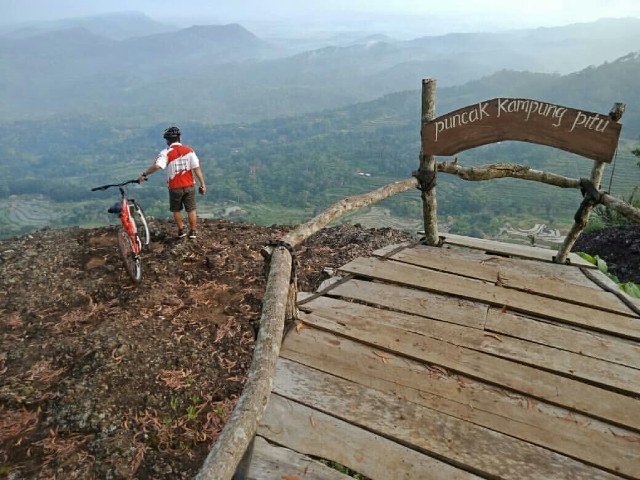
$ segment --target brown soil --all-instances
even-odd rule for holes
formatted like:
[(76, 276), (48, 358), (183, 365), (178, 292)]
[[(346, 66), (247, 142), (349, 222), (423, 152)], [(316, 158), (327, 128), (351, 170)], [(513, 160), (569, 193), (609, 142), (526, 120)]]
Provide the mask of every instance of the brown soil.
[[(241, 392), (250, 362), (265, 283), (261, 247), (285, 234), (289, 227), (262, 227), (219, 220), (200, 222), (198, 240), (174, 239), (175, 227), (167, 221), (152, 220), (152, 246), (143, 256), (143, 284), (135, 287), (126, 275), (117, 252), (114, 228), (45, 230), (0, 243), (0, 477), (15, 479), (103, 479), (174, 479), (193, 478), (216, 439)], [(377, 248), (409, 239), (410, 234), (390, 229), (368, 229), (345, 225), (321, 231), (296, 250), (299, 291), (313, 291), (323, 279), (323, 267), (340, 267), (352, 258), (369, 254)]]
[(597, 255), (606, 261), (609, 273), (616, 275), (620, 282), (631, 282), (640, 284), (640, 225), (617, 227), (583, 233), (578, 239), (572, 251), (588, 253), (593, 256)]

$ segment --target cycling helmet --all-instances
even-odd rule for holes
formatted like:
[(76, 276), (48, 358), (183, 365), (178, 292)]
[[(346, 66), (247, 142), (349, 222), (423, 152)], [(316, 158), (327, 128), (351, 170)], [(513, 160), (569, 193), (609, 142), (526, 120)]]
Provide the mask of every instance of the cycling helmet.
[(181, 135), (180, 129), (176, 126), (173, 126), (166, 128), (163, 133), (163, 138), (168, 139), (172, 139), (180, 137)]

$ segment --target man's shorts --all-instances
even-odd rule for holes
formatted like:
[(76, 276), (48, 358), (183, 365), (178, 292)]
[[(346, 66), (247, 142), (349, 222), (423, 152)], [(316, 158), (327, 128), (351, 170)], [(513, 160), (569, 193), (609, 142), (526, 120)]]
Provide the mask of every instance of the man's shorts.
[(170, 212), (177, 212), (181, 211), (183, 206), (187, 213), (196, 210), (195, 189), (195, 185), (190, 187), (171, 189), (169, 191), (169, 196)]

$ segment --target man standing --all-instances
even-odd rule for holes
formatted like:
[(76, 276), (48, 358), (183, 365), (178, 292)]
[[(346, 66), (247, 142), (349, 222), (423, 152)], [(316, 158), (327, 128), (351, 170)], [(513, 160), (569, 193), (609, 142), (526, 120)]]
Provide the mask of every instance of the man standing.
[(181, 144), (181, 133), (179, 128), (174, 125), (164, 130), (163, 135), (168, 147), (159, 153), (153, 165), (144, 171), (138, 179), (139, 183), (145, 181), (149, 175), (160, 169), (166, 169), (168, 182), (170, 211), (172, 212), (178, 228), (178, 239), (187, 236), (181, 211), (183, 207), (187, 213), (190, 230), (189, 237), (195, 239), (197, 218), (196, 211), (195, 186), (194, 173), (200, 183), (199, 190), (200, 194), (204, 194), (207, 190), (197, 154), (190, 147)]

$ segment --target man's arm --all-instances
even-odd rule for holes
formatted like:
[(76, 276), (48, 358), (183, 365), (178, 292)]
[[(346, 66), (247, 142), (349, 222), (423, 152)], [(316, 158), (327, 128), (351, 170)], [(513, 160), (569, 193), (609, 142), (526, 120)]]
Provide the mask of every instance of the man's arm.
[(199, 166), (192, 169), (195, 174), (200, 184), (199, 191), (203, 195), (206, 191), (206, 187), (203, 174), (201, 169)]
[(148, 176), (149, 175), (161, 169), (161, 167), (155, 164), (150, 167), (144, 171), (142, 173), (138, 179), (137, 179), (139, 183), (146, 181)]

